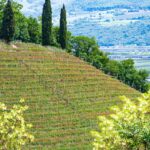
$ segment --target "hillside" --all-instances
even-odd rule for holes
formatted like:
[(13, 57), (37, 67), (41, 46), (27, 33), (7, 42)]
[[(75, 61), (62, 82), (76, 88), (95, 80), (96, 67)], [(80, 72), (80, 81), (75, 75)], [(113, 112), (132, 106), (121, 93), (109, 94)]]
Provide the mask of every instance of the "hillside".
[(53, 48), (46, 48), (37, 45), (16, 43), (13, 47), (4, 45), (3, 43), (0, 43), (0, 102), (4, 102), (10, 106), (18, 102), (20, 98), (25, 98), (28, 106), (29, 104), (29, 109), (25, 116), (29, 122), (33, 123), (33, 133), (35, 136), (35, 142), (25, 147), (24, 149), (33, 149), (40, 150), (54, 149), (75, 150), (84, 149), (86, 150), (91, 149), (91, 145), (92, 139), (89, 132), (97, 127), (97, 116), (100, 115), (109, 114), (109, 107), (115, 104), (119, 104), (118, 96), (125, 95), (132, 98), (140, 94), (133, 89), (121, 83), (117, 80), (112, 78), (77, 58), (60, 50)]

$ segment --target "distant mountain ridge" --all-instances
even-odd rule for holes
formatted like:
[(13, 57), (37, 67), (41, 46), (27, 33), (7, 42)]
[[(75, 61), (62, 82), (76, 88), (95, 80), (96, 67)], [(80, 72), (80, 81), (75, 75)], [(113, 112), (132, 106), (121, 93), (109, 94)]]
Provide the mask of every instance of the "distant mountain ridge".
[[(80, 35), (95, 36), (98, 40), (99, 44), (103, 46), (124, 45), (139, 45), (141, 46), (150, 45), (149, 38), (150, 40), (150, 0), (144, 0), (143, 1), (137, 0), (110, 0), (112, 1), (104, 0), (51, 0), (52, 4), (54, 25), (59, 25), (59, 13), (63, 3), (65, 3), (67, 8), (68, 16), (68, 26), (70, 31), (75, 35)], [(32, 1), (34, 0), (15, 0), (24, 5), (23, 12), (28, 16), (30, 15), (37, 16), (41, 15), (42, 7), (44, 0)]]

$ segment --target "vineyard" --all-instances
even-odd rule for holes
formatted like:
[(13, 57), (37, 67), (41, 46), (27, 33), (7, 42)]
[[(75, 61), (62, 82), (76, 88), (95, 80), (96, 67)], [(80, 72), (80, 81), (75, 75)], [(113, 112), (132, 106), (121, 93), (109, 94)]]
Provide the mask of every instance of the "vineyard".
[(117, 96), (125, 95), (131, 98), (136, 97), (140, 94), (133, 89), (112, 78), (81, 60), (60, 50), (53, 48), (45, 48), (41, 46), (36, 46), (31, 44), (27, 45), (18, 43), (15, 48), (9, 46), (7, 47), (1, 44), (0, 49), (0, 102), (4, 102), (9, 106), (17, 103), (20, 98), (24, 98), (29, 109), (25, 116), (28, 121), (33, 124), (32, 132), (35, 137), (35, 141), (29, 145), (28, 145), (23, 149), (28, 149), (45, 150), (49, 149), (74, 150), (87, 150), (92, 148), (91, 144), (92, 140), (90, 133), (91, 130), (97, 128), (97, 115), (108, 115), (109, 113), (108, 108), (113, 105), (120, 104)]

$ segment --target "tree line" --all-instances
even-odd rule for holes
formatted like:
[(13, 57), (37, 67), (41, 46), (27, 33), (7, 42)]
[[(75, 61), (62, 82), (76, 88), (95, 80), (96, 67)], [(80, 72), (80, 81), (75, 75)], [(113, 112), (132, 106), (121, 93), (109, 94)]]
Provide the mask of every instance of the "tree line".
[[(7, 4), (6, 1), (7, 0), (3, 0), (0, 5), (1, 9), (0, 13), (1, 21), (0, 20), (1, 28), (1, 39), (5, 40), (8, 44), (9, 43), (14, 40), (20, 40), (24, 42), (42, 43), (42, 45), (47, 46), (54, 46), (56, 45), (56, 41), (54, 37), (53, 36), (53, 30), (55, 30), (55, 28), (53, 28), (52, 19), (52, 14), (51, 1), (49, 0), (45, 0), (45, 2), (43, 6), (42, 19), (37, 20), (36, 18), (31, 17), (27, 18), (21, 13), (22, 5), (19, 4), (10, 0), (7, 1)], [(59, 44), (63, 50), (67, 48), (67, 27), (66, 12), (65, 5), (63, 5), (60, 15), (60, 24), (59, 31), (57, 31), (58, 37), (57, 41), (57, 45)]]
[(131, 59), (130, 59), (119, 61), (109, 59), (109, 58), (105, 52), (99, 50), (99, 46), (94, 38), (90, 38), (85, 36), (78, 36), (76, 37), (72, 37), (72, 41), (70, 42), (71, 46), (70, 45), (73, 54), (78, 57), (79, 57), (85, 61), (89, 62), (92, 65), (101, 70), (105, 73), (112, 76), (113, 77), (130, 86), (131, 87), (136, 89), (140, 91), (141, 92), (147, 92), (149, 89), (149, 84), (147, 80), (147, 79), (149, 75), (147, 71), (145, 70), (138, 70), (135, 68), (134, 61)]
[(110, 60), (104, 52), (100, 51), (99, 46), (95, 38), (92, 38), (84, 36), (72, 36), (71, 32), (67, 31), (67, 23), (66, 10), (65, 5), (61, 8), (60, 15), (60, 26), (58, 27), (53, 26), (52, 21), (52, 9), (50, 0), (45, 0), (43, 7), (42, 17), (36, 18), (31, 17), (27, 17), (21, 13), (22, 6), (16, 2), (9, 0), (6, 3), (6, 0), (2, 0), (0, 3), (0, 38), (4, 40), (8, 43), (14, 40), (19, 40), (23, 42), (30, 42), (44, 45), (45, 46), (51, 46), (60, 47), (68, 52), (73, 54), (77, 57), (79, 57), (85, 61), (86, 61), (97, 68), (102, 70), (106, 73), (118, 79), (124, 83), (142, 92), (147, 92), (149, 89), (149, 85), (147, 81), (148, 75), (147, 71), (143, 70), (137, 70), (134, 65), (134, 61), (130, 59), (121, 61)]

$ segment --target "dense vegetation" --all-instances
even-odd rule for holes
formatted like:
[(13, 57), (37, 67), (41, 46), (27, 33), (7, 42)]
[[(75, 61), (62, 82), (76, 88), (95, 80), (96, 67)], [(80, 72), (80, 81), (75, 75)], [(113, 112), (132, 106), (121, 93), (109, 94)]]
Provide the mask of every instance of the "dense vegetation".
[(95, 150), (149, 150), (150, 148), (150, 119), (148, 115), (150, 112), (150, 93), (146, 93), (148, 94), (144, 94), (139, 98), (137, 98), (136, 102), (134, 102), (127, 98), (123, 96), (122, 95), (121, 99), (124, 103), (123, 107), (115, 106), (110, 110), (114, 113), (108, 117), (104, 116), (99, 116), (99, 131), (92, 131), (92, 134), (95, 138), (93, 143), (94, 147)]
[[(14, 40), (20, 40), (24, 42), (28, 42), (41, 43), (44, 45), (49, 45), (63, 48), (67, 51), (72, 53), (76, 56), (88, 62), (97, 68), (102, 70), (106, 73), (118, 79), (124, 83), (129, 85), (134, 88), (142, 92), (144, 92), (148, 91), (149, 87), (149, 85), (146, 80), (148, 76), (148, 73), (144, 70), (138, 70), (135, 68), (133, 60), (129, 59), (130, 60), (118, 61), (110, 60), (107, 56), (106, 54), (99, 50), (99, 47), (95, 39), (83, 36), (72, 36), (70, 32), (67, 32), (67, 28), (66, 11), (65, 6), (61, 9), (60, 18), (60, 27), (52, 27), (52, 12), (51, 7), (50, 0), (46, 0), (43, 8), (42, 21), (40, 20), (42, 19), (37, 20), (36, 18), (28, 17), (30, 18), (25, 17), (21, 12), (21, 10), (22, 6), (15, 2), (12, 2), (14, 13), (16, 25), (15, 26)], [(5, 8), (5, 4), (6, 0), (2, 0), (4, 1), (1, 1), (0, 6), (1, 10)], [(0, 22), (2, 25), (3, 12), (4, 11), (0, 11)]]
[(83, 36), (79, 36), (77, 37), (72, 37), (71, 41), (70, 42), (70, 49), (74, 54), (76, 56), (81, 58), (86, 61), (90, 63), (97, 68), (103, 70), (105, 73), (115, 77), (116, 78), (125, 83), (138, 90), (142, 92), (144, 92), (148, 91), (149, 87), (149, 85), (146, 80), (149, 74), (144, 70), (137, 70), (134, 65), (134, 61), (131, 59), (120, 61), (110, 60), (107, 56), (106, 54), (99, 50), (99, 47), (97, 43), (94, 38), (91, 38)]
[(8, 44), (12, 39), (13, 37), (15, 32), (14, 13), (12, 9), (11, 2), (12, 1), (8, 0), (8, 2), (5, 7), (3, 12), (2, 25), (2, 37)]
[(60, 21), (60, 25), (59, 38), (60, 44), (62, 49), (66, 49), (67, 47), (67, 24), (66, 11), (65, 6), (64, 4), (62, 10), (61, 8)]
[(43, 6), (42, 21), (42, 45), (49, 46), (47, 45), (51, 45), (52, 41), (52, 14), (51, 1), (49, 0), (45, 0), (44, 6)]
[[(56, 150), (64, 149), (75, 150), (92, 150), (92, 143), (93, 139), (90, 134), (90, 130), (96, 130), (97, 126), (97, 116), (104, 114), (108, 115), (110, 113), (109, 108), (110, 106), (122, 104), (118, 97), (118, 96), (123, 95), (133, 99), (141, 94), (132, 88), (105, 74), (103, 72), (88, 64), (84, 61), (65, 52), (61, 49), (54, 47), (45, 47), (35, 44), (27, 44), (19, 42), (14, 42), (10, 45), (0, 42), (0, 102), (5, 103), (9, 108), (18, 103), (20, 98), (25, 98), (25, 104), (30, 108), (26, 111), (24, 116), (26, 121), (32, 124), (33, 126), (29, 133), (33, 134), (35, 138), (34, 142), (26, 145), (22, 150), (45, 150), (49, 149)], [(12, 45), (16, 46), (14, 49)]]
[(34, 136), (28, 132), (32, 125), (27, 123), (26, 122), (24, 118), (24, 113), (28, 108), (28, 106), (25, 106), (21, 103), (24, 103), (24, 99), (21, 99), (20, 102), (20, 104), (15, 104), (11, 109), (6, 106), (5, 104), (0, 102), (0, 150), (21, 150), (23, 146), (29, 142), (31, 142), (34, 140)]

